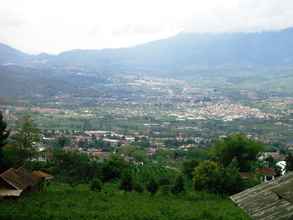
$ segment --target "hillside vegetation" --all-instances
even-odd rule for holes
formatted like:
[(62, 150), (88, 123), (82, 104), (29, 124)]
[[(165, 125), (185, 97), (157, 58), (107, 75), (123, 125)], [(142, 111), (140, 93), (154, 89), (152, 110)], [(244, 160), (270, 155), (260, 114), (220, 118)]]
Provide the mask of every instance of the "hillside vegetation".
[(107, 184), (101, 192), (91, 191), (88, 185), (79, 185), (73, 187), (67, 184), (53, 183), (43, 192), (38, 192), (27, 194), (18, 200), (7, 200), (0, 202), (0, 219), (13, 220), (21, 220), (25, 219), (38, 220), (42, 219), (59, 220), (67, 219), (78, 220), (84, 220), (99, 219), (108, 220), (112, 219), (119, 220), (171, 220), (175, 219), (186, 220), (210, 220), (244, 220), (249, 219), (245, 214), (230, 201), (222, 198), (215, 195), (201, 192), (194, 192), (179, 196), (165, 195), (161, 193), (153, 196), (146, 192), (142, 193), (119, 191), (116, 184)]

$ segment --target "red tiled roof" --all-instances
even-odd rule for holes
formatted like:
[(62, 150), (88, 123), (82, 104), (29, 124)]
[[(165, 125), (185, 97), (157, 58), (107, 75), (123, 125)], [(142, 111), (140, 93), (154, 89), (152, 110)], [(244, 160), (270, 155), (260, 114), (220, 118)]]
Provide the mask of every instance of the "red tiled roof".
[(52, 179), (53, 177), (53, 176), (49, 174), (42, 171), (33, 171), (32, 174), (33, 178), (36, 179)]
[(276, 172), (271, 168), (257, 168), (256, 171), (256, 173), (263, 175), (270, 176), (275, 176), (276, 174)]

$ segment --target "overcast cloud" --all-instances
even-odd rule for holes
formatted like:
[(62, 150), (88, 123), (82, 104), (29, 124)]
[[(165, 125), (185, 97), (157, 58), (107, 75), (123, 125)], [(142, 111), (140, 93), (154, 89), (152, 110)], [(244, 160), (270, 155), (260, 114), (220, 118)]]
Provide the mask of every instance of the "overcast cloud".
[(149, 41), (168, 37), (183, 31), (192, 32), (213, 32), (258, 31), (287, 28), (293, 26), (293, 0), (287, 0), (122, 0), (5, 0), (1, 0), (0, 9), (0, 41), (27, 52), (34, 53), (42, 52), (57, 53), (65, 50), (76, 49), (93, 49), (115, 47), (126, 47)]

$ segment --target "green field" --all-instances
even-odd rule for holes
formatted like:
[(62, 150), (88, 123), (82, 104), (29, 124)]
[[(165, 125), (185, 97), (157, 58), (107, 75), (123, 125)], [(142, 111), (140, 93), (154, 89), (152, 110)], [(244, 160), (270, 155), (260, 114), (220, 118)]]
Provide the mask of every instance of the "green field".
[(0, 203), (0, 219), (11, 220), (21, 220), (26, 219), (35, 220), (46, 219), (59, 220), (68, 219), (84, 220), (97, 219), (106, 220), (111, 219), (120, 220), (156, 220), (154, 219), (175, 220), (210, 220), (248, 220), (248, 217), (228, 199), (224, 199), (214, 195), (201, 192), (197, 193), (188, 193), (180, 196), (164, 195), (160, 192), (153, 196), (145, 192), (141, 193), (130, 192), (128, 193), (118, 190), (116, 185), (112, 184), (106, 185), (101, 192), (96, 192), (90, 191), (88, 185), (80, 185), (73, 187), (66, 184), (57, 183), (53, 183), (44, 192), (39, 192), (27, 193), (17, 200), (2, 200)]

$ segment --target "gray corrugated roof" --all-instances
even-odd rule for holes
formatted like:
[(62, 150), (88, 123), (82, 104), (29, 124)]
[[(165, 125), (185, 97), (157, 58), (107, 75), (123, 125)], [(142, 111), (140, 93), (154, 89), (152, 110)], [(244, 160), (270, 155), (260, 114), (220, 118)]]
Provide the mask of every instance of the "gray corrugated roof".
[(1, 178), (6, 182), (12, 186), (16, 189), (18, 190), (22, 190), (26, 188), (26, 184), (23, 181), (20, 176), (16, 174), (15, 169), (11, 168), (1, 174), (0, 177)]
[(287, 175), (270, 182), (261, 184), (256, 186), (234, 195), (230, 197), (237, 205), (243, 209), (250, 215), (252, 219), (259, 220), (287, 220), (293, 217), (293, 173)]
[(15, 189), (20, 190), (25, 190), (27, 187), (32, 186), (36, 183), (33, 178), (31, 174), (23, 168), (21, 168), (15, 169), (11, 168), (0, 174), (0, 178), (2, 179), (10, 185), (14, 187)]

